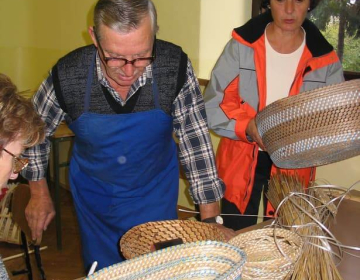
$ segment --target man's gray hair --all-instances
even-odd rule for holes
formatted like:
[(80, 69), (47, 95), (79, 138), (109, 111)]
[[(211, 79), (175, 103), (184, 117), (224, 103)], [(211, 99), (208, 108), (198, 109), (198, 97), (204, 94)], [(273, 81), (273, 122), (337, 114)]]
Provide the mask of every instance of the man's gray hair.
[(149, 15), (151, 19), (152, 23), (152, 28), (155, 36), (158, 30), (157, 19), (157, 14), (155, 6), (151, 0), (99, 0), (95, 6), (94, 15), (94, 19), (95, 31), (98, 37), (102, 37), (99, 32), (99, 28), (102, 24), (118, 32), (123, 33), (127, 33), (137, 28), (141, 23), (144, 18)]

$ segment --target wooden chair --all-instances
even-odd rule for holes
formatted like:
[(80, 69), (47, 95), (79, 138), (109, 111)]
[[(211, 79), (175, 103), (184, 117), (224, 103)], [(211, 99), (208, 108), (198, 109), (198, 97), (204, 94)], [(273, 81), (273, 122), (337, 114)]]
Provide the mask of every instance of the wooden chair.
[[(31, 231), (28, 225), (25, 215), (25, 209), (29, 201), (30, 197), (30, 189), (28, 185), (24, 184), (20, 184), (15, 188), (12, 199), (11, 204), (12, 219), (17, 223), (21, 230), (21, 245), (24, 252), (26, 268), (21, 270), (11, 272), (13, 275), (28, 274), (28, 279), (31, 280), (33, 279), (32, 270), (29, 253), (29, 244), (28, 240), (32, 240), (31, 235)], [(44, 271), (42, 266), (40, 252), (40, 244), (41, 240), (38, 240), (36, 244), (30, 246), (33, 246), (36, 263), (40, 274), (40, 279), (44, 280), (46, 279)]]

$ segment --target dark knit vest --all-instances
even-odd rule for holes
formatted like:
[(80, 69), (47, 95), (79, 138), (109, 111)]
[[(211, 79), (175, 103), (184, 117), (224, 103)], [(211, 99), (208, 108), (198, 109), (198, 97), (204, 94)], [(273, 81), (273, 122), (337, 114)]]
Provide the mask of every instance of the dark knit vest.
[[(84, 111), (84, 100), (88, 71), (96, 49), (93, 44), (75, 50), (60, 59), (57, 64), (53, 67), (52, 72), (54, 86), (56, 96), (61, 108), (67, 113), (66, 120), (69, 123), (77, 119)], [(156, 40), (156, 58), (154, 62), (155, 76), (159, 91), (160, 106), (166, 113), (171, 115), (173, 103), (186, 80), (187, 56), (178, 46), (161, 40)], [(121, 105), (117, 104), (114, 99), (110, 94), (98, 81), (96, 70), (94, 68), (91, 97), (89, 108), (89, 112), (101, 114), (133, 113), (151, 110), (155, 108), (152, 91), (151, 80), (147, 79), (145, 86), (140, 88), (136, 94), (133, 95), (127, 103), (127, 107), (131, 106), (130, 111), (126, 111), (118, 110)]]

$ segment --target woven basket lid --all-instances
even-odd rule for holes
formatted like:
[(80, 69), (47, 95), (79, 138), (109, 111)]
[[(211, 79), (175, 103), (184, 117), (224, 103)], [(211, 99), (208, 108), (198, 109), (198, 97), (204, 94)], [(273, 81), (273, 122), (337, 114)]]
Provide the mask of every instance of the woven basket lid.
[(267, 228), (265, 229), (255, 230), (240, 234), (230, 240), (229, 244), (237, 247), (242, 250), (244, 250), (247, 256), (247, 260), (243, 268), (242, 275), (242, 279), (285, 279), (293, 270), (294, 266), (302, 251), (303, 242), (300, 236), (288, 230), (279, 228)]
[(360, 79), (357, 79), (309, 91), (293, 96), (281, 99), (269, 105), (257, 114), (256, 121), (259, 133), (270, 156), (275, 165), (281, 168), (300, 168), (324, 165), (360, 155)]
[(151, 247), (156, 243), (177, 239), (181, 239), (183, 243), (209, 240), (225, 242), (225, 235), (216, 227), (210, 224), (189, 220), (168, 220), (166, 221), (148, 222), (135, 227), (129, 230), (120, 240), (120, 248), (122, 253), (126, 259), (129, 259), (151, 252)]
[(229, 244), (215, 241), (201, 241), (178, 245), (140, 256), (103, 269), (87, 277), (86, 279), (108, 280), (112, 279), (123, 280), (137, 279), (152, 280), (183, 279), (241, 279), (241, 270), (246, 260), (246, 256), (244, 252), (238, 248)]

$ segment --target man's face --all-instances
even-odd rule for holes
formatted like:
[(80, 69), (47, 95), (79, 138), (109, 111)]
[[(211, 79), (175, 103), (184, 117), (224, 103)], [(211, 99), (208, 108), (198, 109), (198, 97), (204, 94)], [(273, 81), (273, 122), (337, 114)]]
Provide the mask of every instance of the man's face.
[(128, 33), (119, 33), (102, 24), (97, 35), (100, 41), (98, 43), (95, 36), (90, 30), (94, 43), (98, 48), (102, 63), (102, 68), (110, 83), (115, 89), (120, 90), (128, 91), (130, 86), (143, 74), (145, 67), (136, 67), (131, 64), (130, 63), (118, 68), (110, 68), (105, 62), (103, 56), (117, 58), (124, 58), (131, 61), (137, 58), (151, 57), (154, 40), (154, 36), (150, 17), (145, 17), (137, 29), (132, 30)]
[[(9, 179), (16, 179), (18, 175), (13, 173), (14, 167), (14, 161), (13, 157), (9, 154), (2, 150), (0, 155), (0, 189), (6, 186)], [(23, 150), (23, 146), (21, 141), (17, 140), (7, 144), (4, 148), (15, 155), (15, 156), (19, 156), (22, 152)]]

